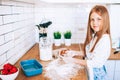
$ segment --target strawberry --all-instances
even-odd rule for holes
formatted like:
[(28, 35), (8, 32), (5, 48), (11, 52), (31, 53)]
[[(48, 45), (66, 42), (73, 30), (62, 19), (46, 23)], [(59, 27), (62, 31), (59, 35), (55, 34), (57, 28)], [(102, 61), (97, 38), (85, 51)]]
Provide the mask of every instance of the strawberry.
[(8, 70), (12, 69), (13, 65), (12, 65), (9, 63), (8, 63), (4, 65), (3, 68), (4, 69)]
[(8, 70), (4, 69), (2, 69), (1, 72), (1, 74), (6, 75), (8, 74)]
[(19, 70), (15, 67), (11, 67), (13, 68), (10, 70), (10, 73), (14, 73), (18, 71)]
[(8, 74), (12, 74), (13, 73), (9, 71)]
[(6, 75), (14, 73), (18, 71), (18, 69), (13, 65), (9, 63), (8, 63), (4, 65), (2, 70), (1, 68), (0, 70), (0, 74)]
[(2, 74), (2, 71), (1, 73), (2, 69), (0, 69), (0, 74)]

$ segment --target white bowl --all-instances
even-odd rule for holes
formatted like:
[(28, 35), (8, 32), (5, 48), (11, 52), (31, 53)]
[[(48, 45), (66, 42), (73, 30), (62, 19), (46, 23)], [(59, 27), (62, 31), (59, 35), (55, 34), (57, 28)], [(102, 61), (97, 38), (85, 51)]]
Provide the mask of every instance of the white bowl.
[(6, 75), (0, 75), (0, 78), (3, 80), (15, 80), (18, 75), (19, 71), (19, 67), (18, 70), (18, 71), (12, 74)]

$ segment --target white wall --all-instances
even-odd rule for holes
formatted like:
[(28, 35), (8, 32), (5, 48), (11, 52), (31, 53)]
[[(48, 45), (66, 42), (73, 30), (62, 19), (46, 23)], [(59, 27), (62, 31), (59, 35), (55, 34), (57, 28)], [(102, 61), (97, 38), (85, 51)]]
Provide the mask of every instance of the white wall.
[(82, 4), (78, 3), (74, 4), (76, 3), (70, 4), (60, 4), (44, 3), (38, 3), (35, 8), (35, 23), (38, 24), (39, 24), (42, 20), (47, 19), (52, 21), (52, 25), (49, 27), (49, 31), (48, 31), (51, 37), (53, 38), (53, 32), (55, 31), (59, 31), (63, 33), (64, 32), (67, 30), (71, 30), (72, 32), (72, 43), (83, 43), (85, 39), (86, 35), (87, 24), (88, 20), (88, 16), (89, 12), (93, 6), (97, 4), (98, 3), (94, 4), (86, 4), (88, 3), (84, 4), (86, 3)]
[(2, 1), (0, 0), (0, 66), (5, 63), (8, 62), (13, 63), (13, 64), (23, 55), (35, 44), (35, 32), (34, 27), (35, 29), (34, 18), (34, 5), (30, 3), (19, 2), (7, 0), (2, 0)]
[[(90, 4), (92, 5), (84, 4), (53, 4), (55, 5), (48, 3), (44, 4), (44, 5), (42, 4), (36, 5), (35, 12), (36, 16), (35, 14), (35, 24), (39, 24), (42, 20), (46, 19), (52, 21), (52, 25), (50, 25), (48, 31), (49, 35), (53, 40), (53, 32), (55, 31), (59, 31), (63, 33), (67, 30), (71, 30), (72, 32), (72, 43), (83, 43), (85, 39), (87, 26), (88, 16), (90, 8), (94, 5)], [(63, 39), (63, 36), (62, 37)]]
[(111, 35), (113, 43), (115, 42), (115, 44), (113, 44), (113, 46), (114, 48), (119, 46), (118, 38), (119, 40), (120, 38), (120, 5), (116, 4), (111, 5), (109, 6), (110, 12), (110, 21), (111, 31)]
[[(95, 4), (86, 4), (88, 3), (81, 4), (77, 3), (79, 4), (60, 4), (44, 3), (38, 3), (35, 8), (35, 24), (39, 24), (42, 20), (47, 19), (52, 21), (53, 22), (51, 26), (49, 27), (49, 31), (48, 31), (51, 37), (53, 38), (53, 32), (58, 30), (62, 32), (62, 33), (66, 31), (67, 30), (71, 30), (72, 32), (72, 43), (83, 43), (85, 39), (86, 32), (87, 22), (89, 11), (94, 5), (97, 5)], [(119, 32), (120, 28), (120, 21), (119, 23), (120, 19), (120, 5), (118, 4), (107, 4), (109, 5), (101, 4), (104, 5), (107, 7), (108, 7), (109, 12), (110, 16), (111, 34), (113, 43), (114, 43), (114, 40), (118, 39), (119, 36), (120, 38), (120, 30)], [(116, 43), (117, 45), (118, 47), (118, 42)]]

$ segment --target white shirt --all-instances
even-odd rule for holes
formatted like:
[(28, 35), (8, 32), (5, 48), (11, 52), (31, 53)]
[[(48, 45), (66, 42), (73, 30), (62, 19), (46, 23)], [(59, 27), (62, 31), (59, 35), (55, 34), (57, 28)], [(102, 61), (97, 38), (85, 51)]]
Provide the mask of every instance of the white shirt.
[(91, 46), (94, 44), (94, 40), (91, 40), (90, 45), (89, 43), (86, 47), (86, 53), (87, 59), (86, 57), (87, 63), (88, 71), (90, 79), (91, 80), (93, 80), (94, 77), (93, 72), (93, 68), (99, 68), (103, 66), (109, 57), (110, 55), (111, 49), (110, 42), (110, 38), (108, 34), (104, 34), (96, 45), (92, 53), (90, 51)]

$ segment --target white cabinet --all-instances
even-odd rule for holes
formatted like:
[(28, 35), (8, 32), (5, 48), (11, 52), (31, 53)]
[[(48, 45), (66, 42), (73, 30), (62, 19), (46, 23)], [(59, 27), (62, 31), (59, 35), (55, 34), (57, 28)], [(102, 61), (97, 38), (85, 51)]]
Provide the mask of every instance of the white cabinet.
[(115, 71), (115, 73), (114, 80), (120, 80), (120, 60), (116, 60)]
[(107, 72), (107, 76), (108, 80), (114, 80), (114, 76), (115, 66), (115, 60), (108, 60), (105, 65), (106, 67)]
[(107, 73), (108, 75), (107, 76), (108, 80), (120, 80), (120, 60), (108, 60), (105, 65), (106, 67)]
[(120, 72), (115, 72), (114, 80), (120, 80)]

